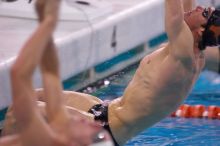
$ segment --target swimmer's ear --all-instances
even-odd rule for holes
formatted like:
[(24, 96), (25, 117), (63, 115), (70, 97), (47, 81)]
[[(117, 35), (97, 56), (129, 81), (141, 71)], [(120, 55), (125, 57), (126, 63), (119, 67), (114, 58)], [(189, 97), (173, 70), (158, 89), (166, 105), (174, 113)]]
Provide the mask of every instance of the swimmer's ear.
[(201, 27), (198, 29), (198, 30), (199, 35), (203, 36), (202, 35), (205, 30), (205, 28)]
[(202, 32), (206, 31), (205, 30), (205, 28), (201, 27), (200, 30)]

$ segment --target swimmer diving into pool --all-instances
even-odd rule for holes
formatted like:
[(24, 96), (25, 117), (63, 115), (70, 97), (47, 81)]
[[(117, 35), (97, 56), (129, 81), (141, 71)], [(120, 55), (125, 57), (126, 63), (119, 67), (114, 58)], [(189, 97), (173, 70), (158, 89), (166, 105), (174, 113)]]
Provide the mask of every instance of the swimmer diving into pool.
[[(39, 25), (35, 31), (24, 45), (11, 68), (11, 78), (13, 101), (13, 113), (17, 122), (16, 123), (16, 132), (10, 135), (0, 138), (0, 146), (83, 146), (93, 144), (100, 142), (104, 145), (109, 146), (113, 145), (110, 137), (107, 132), (105, 132), (101, 126), (93, 121), (89, 121), (80, 114), (71, 110), (71, 115), (65, 107), (62, 96), (62, 87), (59, 76), (59, 71), (58, 60), (55, 47), (52, 36), (57, 24), (59, 12), (60, 0), (36, 0), (36, 9), (39, 19)], [(46, 121), (37, 107), (36, 94), (32, 84), (32, 78), (34, 71), (39, 64), (42, 75), (46, 98), (45, 97), (46, 108), (45, 112), (47, 116)]]
[[(205, 58), (204, 60), (203, 50), (208, 46), (216, 46), (220, 43), (217, 38), (219, 35), (219, 24), (220, 16), (219, 11), (211, 8), (204, 8), (199, 6), (192, 10), (184, 12), (183, 4), (181, 0), (165, 0), (165, 27), (168, 37), (169, 43), (143, 58), (133, 78), (125, 90), (122, 96), (109, 102), (104, 102), (94, 96), (70, 91), (64, 91), (66, 106), (73, 107), (72, 110), (76, 109), (90, 113), (94, 116), (94, 120), (102, 122), (103, 127), (111, 133), (116, 145), (123, 145), (130, 139), (138, 134), (142, 131), (158, 122), (167, 116), (179, 106), (187, 96), (191, 90), (196, 80), (204, 65)], [(42, 90), (37, 92), (40, 100), (44, 101), (47, 96)], [(191, 0), (183, 0), (190, 5), (194, 2)]]

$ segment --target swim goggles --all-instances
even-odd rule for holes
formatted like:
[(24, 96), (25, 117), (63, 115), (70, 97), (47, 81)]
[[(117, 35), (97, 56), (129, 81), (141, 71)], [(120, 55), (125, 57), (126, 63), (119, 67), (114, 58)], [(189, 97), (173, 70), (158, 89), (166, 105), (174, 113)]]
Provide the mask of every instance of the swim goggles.
[(209, 15), (209, 10), (207, 9), (205, 9), (202, 14), (206, 19), (207, 17), (207, 23), (204, 27), (205, 29), (202, 35), (201, 41), (199, 43), (199, 49), (202, 50), (203, 50), (208, 46), (212, 47), (213, 46), (219, 46), (220, 44), (220, 10), (218, 9), (214, 10), (210, 16)]
[(203, 17), (207, 19), (208, 21), (209, 15), (209, 9), (207, 8), (206, 7), (202, 13)]

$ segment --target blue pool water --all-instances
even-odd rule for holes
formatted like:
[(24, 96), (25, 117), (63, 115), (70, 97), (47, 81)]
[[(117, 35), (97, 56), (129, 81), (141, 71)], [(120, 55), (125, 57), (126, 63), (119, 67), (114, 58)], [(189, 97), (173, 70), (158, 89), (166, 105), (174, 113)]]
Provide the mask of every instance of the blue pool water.
[[(155, 125), (151, 128), (147, 129), (129, 141), (125, 146), (146, 146), (144, 145), (151, 146), (220, 146), (220, 120), (196, 119), (172, 118), (168, 117)], [(220, 106), (220, 76), (212, 72), (207, 71), (203, 71), (200, 76), (196, 84), (191, 93), (185, 102), (192, 105), (195, 104), (212, 105), (216, 105)], [(99, 97), (102, 99), (111, 99), (122, 95), (124, 90), (134, 73), (135, 68), (131, 71), (124, 73), (115, 79), (106, 87), (104, 86), (92, 94)]]

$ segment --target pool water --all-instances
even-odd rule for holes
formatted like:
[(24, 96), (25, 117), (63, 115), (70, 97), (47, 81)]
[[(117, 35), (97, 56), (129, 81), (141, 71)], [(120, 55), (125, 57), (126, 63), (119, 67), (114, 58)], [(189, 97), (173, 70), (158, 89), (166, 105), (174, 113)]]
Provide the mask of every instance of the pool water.
[[(193, 119), (175, 118), (167, 117), (167, 118), (158, 123), (152, 127), (144, 131), (134, 138), (127, 142), (126, 146), (146, 146), (144, 145), (151, 146), (216, 146), (220, 145), (220, 120), (200, 119)], [(196, 84), (191, 93), (185, 102), (185, 103), (193, 105), (198, 104), (202, 104), (207, 106), (210, 105), (216, 105), (220, 106), (220, 76), (215, 73), (207, 71), (203, 71), (200, 76)], [(124, 73), (114, 79), (108, 86), (104, 86), (94, 92), (93, 95), (100, 97), (102, 99), (112, 99), (118, 97), (122, 95), (125, 88), (132, 77), (134, 73), (135, 69), (133, 69), (128, 72)]]

